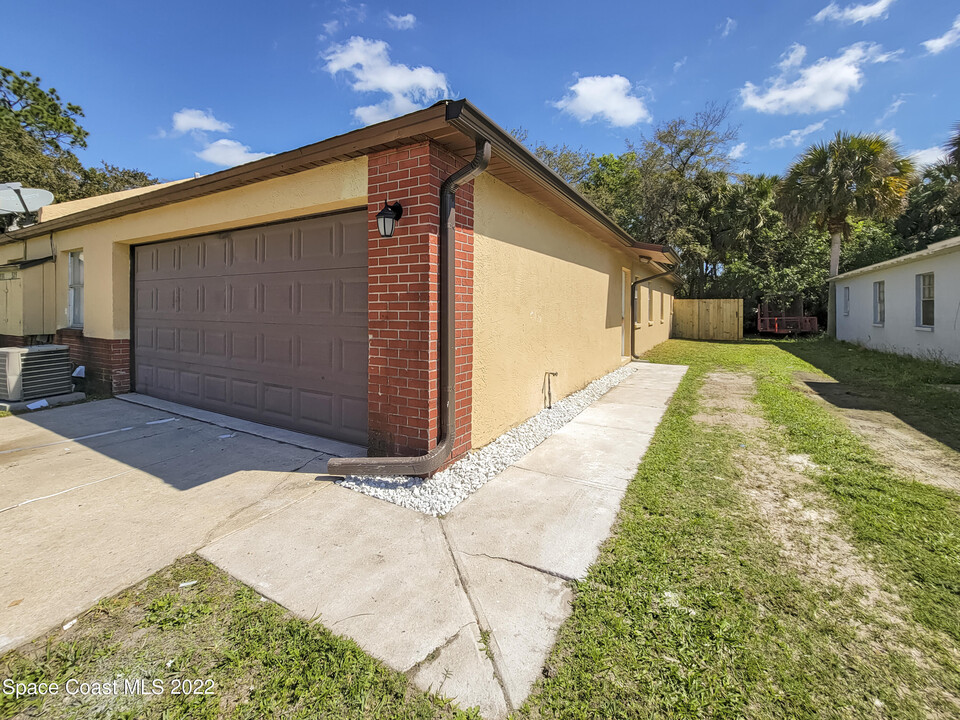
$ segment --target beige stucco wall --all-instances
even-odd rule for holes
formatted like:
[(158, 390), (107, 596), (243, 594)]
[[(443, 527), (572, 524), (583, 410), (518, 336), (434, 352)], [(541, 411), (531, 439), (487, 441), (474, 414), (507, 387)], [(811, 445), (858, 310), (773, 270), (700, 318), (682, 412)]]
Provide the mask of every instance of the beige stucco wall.
[[(484, 174), (475, 181), (474, 310), (472, 446), (479, 447), (545, 408), (544, 385), (545, 372), (558, 372), (551, 382), (554, 401), (584, 387), (591, 381), (629, 361), (629, 335), (622, 353), (624, 305), (628, 319), (631, 308), (625, 303), (623, 269), (631, 280), (656, 274), (626, 253), (599, 241), (526, 196), (490, 176)], [(640, 310), (636, 333), (638, 354), (669, 338), (672, 285), (665, 281), (653, 281), (653, 322), (648, 320), (650, 297), (644, 286), (640, 287)], [(658, 309), (665, 296), (663, 322)]]
[[(84, 253), (84, 335), (115, 340), (129, 337), (130, 245), (208, 233), (367, 205), (367, 158), (328, 165), (191, 200), (54, 233), (53, 242), (56, 258), (56, 281), (51, 300), (55, 305), (56, 329), (68, 326), (68, 252), (82, 249)], [(46, 236), (29, 240), (28, 258), (39, 252), (50, 255), (50, 238)], [(0, 264), (8, 253), (13, 260), (23, 256), (23, 244), (0, 247)]]

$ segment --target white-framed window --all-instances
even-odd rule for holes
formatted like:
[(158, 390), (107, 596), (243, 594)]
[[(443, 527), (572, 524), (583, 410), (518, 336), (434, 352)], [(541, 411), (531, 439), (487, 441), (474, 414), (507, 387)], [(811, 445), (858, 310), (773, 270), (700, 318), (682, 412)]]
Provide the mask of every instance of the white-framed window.
[(916, 275), (916, 325), (919, 327), (925, 327), (932, 328), (934, 325), (934, 294), (935, 290), (934, 281), (934, 273), (930, 272)]
[(653, 310), (653, 304), (654, 292), (652, 286), (648, 286), (648, 323), (652, 325), (654, 317)]
[(883, 325), (885, 322), (885, 281), (877, 281), (873, 283), (873, 321), (875, 325)]
[(82, 328), (84, 312), (84, 267), (83, 250), (73, 251), (68, 254), (68, 318), (70, 327)]
[(850, 286), (844, 286), (843, 291), (843, 314), (846, 316), (850, 314)]
[(664, 323), (665, 315), (665, 309), (667, 294), (662, 292), (660, 294), (660, 324)]

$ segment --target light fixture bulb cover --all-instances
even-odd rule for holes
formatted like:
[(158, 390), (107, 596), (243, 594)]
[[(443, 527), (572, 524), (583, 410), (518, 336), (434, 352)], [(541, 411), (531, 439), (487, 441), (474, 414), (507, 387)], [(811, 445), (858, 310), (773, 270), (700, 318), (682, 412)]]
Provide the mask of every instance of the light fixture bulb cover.
[(395, 229), (396, 221), (402, 217), (403, 209), (400, 203), (396, 202), (391, 205), (386, 201), (384, 207), (376, 216), (378, 229), (382, 237), (386, 238), (392, 236)]

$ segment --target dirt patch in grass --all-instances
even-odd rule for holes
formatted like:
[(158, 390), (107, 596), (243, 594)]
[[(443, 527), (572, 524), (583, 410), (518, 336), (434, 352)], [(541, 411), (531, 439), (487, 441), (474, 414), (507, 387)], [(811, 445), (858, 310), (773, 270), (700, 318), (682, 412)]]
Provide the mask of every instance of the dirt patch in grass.
[(741, 481), (744, 492), (753, 502), (771, 534), (780, 546), (781, 554), (786, 561), (806, 575), (825, 583), (832, 583), (856, 592), (862, 592), (864, 601), (873, 606), (882, 598), (890, 605), (895, 600), (882, 591), (880, 579), (860, 558), (852, 544), (837, 530), (838, 520), (823, 494), (817, 491), (811, 478), (792, 468), (786, 458), (777, 458), (770, 447), (761, 441), (754, 439), (750, 449), (734, 454), (742, 472)]
[(960, 493), (960, 454), (917, 430), (891, 413), (878, 408), (875, 400), (852, 389), (842, 383), (809, 373), (799, 373), (797, 377), (805, 391), (842, 417), (851, 429), (864, 439), (883, 460), (907, 476), (925, 483)]
[(732, 456), (739, 469), (742, 491), (753, 503), (772, 537), (777, 541), (783, 559), (806, 576), (860, 593), (867, 604), (874, 605), (882, 598), (890, 605), (895, 600), (883, 592), (878, 576), (860, 559), (855, 549), (838, 529), (837, 517), (823, 493), (817, 490), (815, 483), (805, 472), (815, 472), (817, 466), (804, 454), (784, 455), (775, 450), (766, 439), (772, 431), (753, 399), (756, 393), (754, 376), (742, 373), (714, 372), (706, 376), (701, 392), (701, 406), (711, 409), (710, 413), (694, 416), (694, 420), (711, 424), (722, 423), (744, 432), (744, 441)]
[(709, 425), (723, 425), (743, 429), (758, 429), (766, 426), (762, 417), (754, 413), (756, 407), (752, 400), (755, 390), (753, 375), (719, 371), (708, 374), (705, 378), (700, 395), (700, 404), (704, 411), (693, 416), (693, 421)]

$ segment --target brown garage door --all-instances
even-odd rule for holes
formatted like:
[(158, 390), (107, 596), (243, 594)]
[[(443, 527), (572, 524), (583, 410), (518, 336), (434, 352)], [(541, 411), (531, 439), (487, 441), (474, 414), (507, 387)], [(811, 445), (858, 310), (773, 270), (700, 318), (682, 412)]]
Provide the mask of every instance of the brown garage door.
[(136, 392), (255, 421), (363, 444), (367, 441), (367, 224), (365, 212), (329, 216), (141, 246), (135, 248), (134, 309)]

